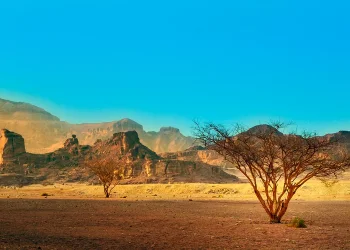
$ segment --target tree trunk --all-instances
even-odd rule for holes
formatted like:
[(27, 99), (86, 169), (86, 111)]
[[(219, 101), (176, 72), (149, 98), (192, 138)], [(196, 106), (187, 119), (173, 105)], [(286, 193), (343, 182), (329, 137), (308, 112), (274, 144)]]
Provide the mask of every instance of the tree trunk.
[(104, 186), (104, 188), (105, 198), (109, 198), (110, 197), (109, 188), (108, 186)]
[(280, 217), (276, 215), (270, 215), (270, 223), (273, 224), (277, 223), (281, 223), (281, 217)]
[(291, 191), (288, 192), (287, 198), (283, 201), (281, 210), (280, 211), (278, 214), (278, 217), (281, 219), (285, 214), (287, 210), (289, 203), (293, 196), (294, 196), (295, 192), (293, 188), (290, 188)]

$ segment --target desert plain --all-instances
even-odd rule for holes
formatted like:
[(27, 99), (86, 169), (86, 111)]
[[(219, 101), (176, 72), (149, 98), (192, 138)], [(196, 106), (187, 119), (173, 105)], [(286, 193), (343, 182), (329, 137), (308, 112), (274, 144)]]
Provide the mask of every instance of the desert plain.
[[(338, 182), (328, 186), (316, 179), (308, 181), (295, 196), (281, 224), (270, 224), (267, 216), (247, 183), (217, 184), (190, 183), (164, 184), (119, 185), (113, 190), (111, 198), (103, 198), (103, 186), (71, 183), (64, 183), (49, 185), (33, 185), (22, 187), (0, 187), (0, 249), (7, 249), (350, 249), (350, 182), (347, 175)], [(289, 221), (296, 216), (305, 220), (307, 228), (296, 228), (288, 226)]]

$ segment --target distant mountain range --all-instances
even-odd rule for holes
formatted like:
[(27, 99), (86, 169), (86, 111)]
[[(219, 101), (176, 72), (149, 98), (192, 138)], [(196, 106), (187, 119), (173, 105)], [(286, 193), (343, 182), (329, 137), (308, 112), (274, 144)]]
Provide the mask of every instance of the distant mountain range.
[(41, 108), (24, 102), (15, 102), (8, 100), (0, 99), (0, 129), (5, 128), (20, 134), (23, 136), (26, 142), (26, 148), (28, 152), (37, 153), (42, 153), (51, 152), (62, 147), (65, 140), (73, 134), (77, 135), (81, 144), (86, 145), (93, 145), (99, 139), (103, 140), (111, 137), (115, 133), (135, 130), (139, 135), (141, 143), (157, 153), (182, 151), (194, 145), (194, 138), (182, 135), (178, 128), (170, 127), (163, 127), (157, 132), (146, 132), (140, 124), (130, 119), (124, 119), (117, 121), (98, 123), (72, 124), (62, 121), (57, 117), (53, 115)]

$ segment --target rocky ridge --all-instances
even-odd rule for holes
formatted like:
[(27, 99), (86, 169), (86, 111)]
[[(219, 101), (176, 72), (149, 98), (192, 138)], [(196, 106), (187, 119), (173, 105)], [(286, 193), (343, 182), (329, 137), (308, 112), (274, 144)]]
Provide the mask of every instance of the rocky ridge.
[[(24, 141), (20, 135), (3, 129), (5, 135), (1, 137), (0, 154), (2, 161), (0, 172), (0, 185), (7, 185), (11, 182), (20, 185), (35, 183), (76, 181), (97, 183), (98, 181), (89, 169), (85, 167), (84, 161), (93, 160), (94, 157), (106, 157), (122, 155), (126, 157), (132, 164), (127, 165), (123, 171), (126, 173), (125, 178), (121, 183), (149, 183), (154, 182), (158, 183), (181, 182), (229, 182), (236, 181), (237, 178), (222, 171), (220, 167), (214, 166), (201, 162), (180, 160), (161, 157), (141, 143), (136, 131), (132, 131), (115, 133), (112, 137), (106, 140), (97, 140), (93, 146), (85, 145), (80, 145), (78, 138), (74, 135), (65, 141), (64, 147), (51, 153), (41, 154), (33, 154), (25, 152)], [(11, 144), (12, 139), (17, 143)], [(7, 153), (11, 150), (12, 154)]]

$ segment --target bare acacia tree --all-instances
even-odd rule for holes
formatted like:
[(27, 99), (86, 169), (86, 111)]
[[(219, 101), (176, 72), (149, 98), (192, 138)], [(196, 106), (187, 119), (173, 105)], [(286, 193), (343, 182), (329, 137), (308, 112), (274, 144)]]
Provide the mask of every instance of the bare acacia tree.
[(313, 177), (323, 177), (335, 176), (350, 166), (350, 158), (348, 154), (342, 151), (335, 153), (335, 148), (337, 143), (322, 137), (318, 137), (314, 134), (305, 133), (301, 135), (291, 134), (284, 134), (279, 131), (283, 127), (283, 123), (276, 123), (269, 126), (258, 126), (254, 129), (246, 130), (240, 126), (236, 126), (233, 130), (212, 123), (202, 124), (195, 122), (194, 134), (197, 139), (210, 149), (214, 150), (235, 166), (248, 180), (254, 190), (255, 194), (266, 212), (269, 216), (271, 223), (280, 223), (282, 218), (286, 212), (290, 201), (300, 187)]
[(124, 178), (124, 174), (129, 164), (125, 158), (114, 158), (108, 157), (110, 158), (97, 158), (86, 161), (85, 164), (99, 179), (103, 186), (105, 197), (108, 198), (110, 197), (112, 191), (119, 182), (121, 180)]

